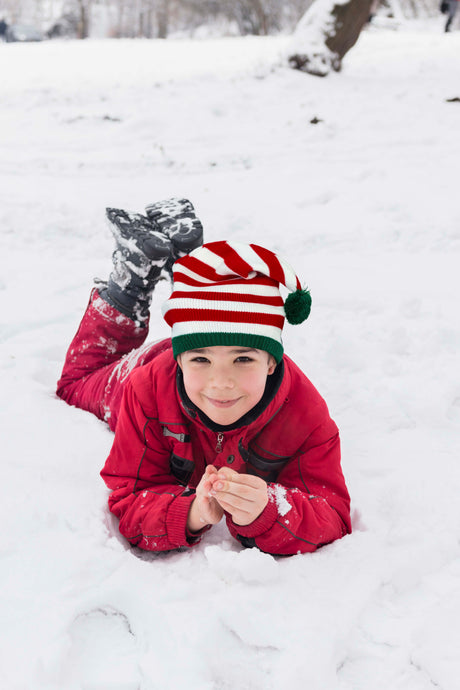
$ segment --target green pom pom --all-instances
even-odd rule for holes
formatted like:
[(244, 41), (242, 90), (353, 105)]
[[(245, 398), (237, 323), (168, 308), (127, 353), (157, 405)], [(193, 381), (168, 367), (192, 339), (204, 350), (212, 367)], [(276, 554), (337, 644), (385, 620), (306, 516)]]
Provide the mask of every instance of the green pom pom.
[(285, 302), (284, 306), (286, 317), (289, 323), (294, 325), (299, 324), (306, 320), (310, 313), (312, 300), (310, 293), (308, 290), (301, 289), (289, 294)]

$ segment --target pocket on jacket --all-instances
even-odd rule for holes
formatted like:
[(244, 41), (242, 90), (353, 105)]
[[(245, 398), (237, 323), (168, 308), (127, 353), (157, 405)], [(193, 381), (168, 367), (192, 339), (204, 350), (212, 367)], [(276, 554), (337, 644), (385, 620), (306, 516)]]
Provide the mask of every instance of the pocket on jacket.
[(193, 474), (195, 467), (195, 463), (188, 459), (180, 457), (174, 454), (171, 454), (170, 461), (170, 470), (174, 477), (178, 480), (180, 484), (186, 486), (190, 480)]
[(259, 476), (267, 482), (275, 482), (281, 469), (291, 460), (291, 457), (266, 458), (255, 452), (255, 450), (250, 446), (244, 447), (241, 438), (239, 444), (239, 451), (246, 464), (246, 469), (248, 474)]

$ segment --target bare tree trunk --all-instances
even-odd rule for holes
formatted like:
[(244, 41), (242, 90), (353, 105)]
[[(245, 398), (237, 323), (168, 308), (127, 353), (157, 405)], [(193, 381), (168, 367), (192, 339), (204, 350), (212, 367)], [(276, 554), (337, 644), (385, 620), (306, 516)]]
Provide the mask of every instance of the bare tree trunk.
[(373, 0), (316, 0), (300, 21), (293, 38), (293, 42), (288, 59), (290, 65), (294, 68), (318, 76), (325, 76), (332, 70), (340, 71), (343, 57), (355, 44), (363, 27), (368, 21)]
[(78, 39), (86, 39), (89, 34), (89, 21), (90, 3), (85, 0), (78, 0), (78, 12), (79, 16), (78, 21)]
[(169, 26), (169, 0), (161, 0), (156, 14), (157, 24), (157, 37), (163, 39), (167, 38), (168, 34)]
[(267, 18), (264, 6), (262, 0), (231, 0), (228, 4), (230, 11), (238, 25), (239, 30), (242, 35), (265, 35), (268, 33), (267, 26)]
[(258, 18), (260, 29), (260, 35), (268, 35), (268, 25), (267, 16), (261, 0), (254, 0), (254, 10)]

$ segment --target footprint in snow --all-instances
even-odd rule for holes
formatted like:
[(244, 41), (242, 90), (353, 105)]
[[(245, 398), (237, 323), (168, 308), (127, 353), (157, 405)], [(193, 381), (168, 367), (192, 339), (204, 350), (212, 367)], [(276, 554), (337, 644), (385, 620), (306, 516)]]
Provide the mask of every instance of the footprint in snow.
[(127, 617), (121, 612), (110, 606), (104, 606), (79, 615), (72, 624), (69, 630), (70, 646), (61, 668), (63, 686), (71, 690), (119, 690), (138, 690), (141, 686), (141, 673), (138, 665), (136, 640)]

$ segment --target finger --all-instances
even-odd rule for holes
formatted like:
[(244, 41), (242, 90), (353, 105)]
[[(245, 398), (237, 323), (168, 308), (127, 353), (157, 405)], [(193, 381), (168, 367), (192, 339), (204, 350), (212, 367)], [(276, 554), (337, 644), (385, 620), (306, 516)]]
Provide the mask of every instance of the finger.
[(217, 496), (216, 500), (221, 507), (226, 511), (232, 514), (239, 513), (243, 513), (249, 515), (254, 512), (254, 504), (248, 502), (238, 497), (228, 494), (224, 494), (226, 495)]
[(239, 473), (234, 470), (233, 470), (228, 467), (223, 467), (225, 468), (220, 468), (217, 473), (219, 478), (226, 480), (235, 480), (240, 476)]
[(229, 480), (235, 483), (252, 487), (258, 489), (256, 488), (267, 487), (266, 482), (261, 478), (254, 475), (248, 474), (242, 474), (228, 468), (223, 468), (218, 471), (217, 475), (219, 479)]
[(212, 474), (207, 477), (207, 479), (213, 486), (218, 480), (219, 482), (219, 476), (216, 472), (216, 474)]
[(205, 474), (208, 475), (217, 475), (218, 470), (217, 469), (215, 466), (211, 465), (207, 465), (205, 470)]
[(202, 490), (205, 496), (207, 496), (211, 490), (212, 488), (212, 484), (209, 480), (205, 479), (204, 480), (202, 484)]
[(219, 496), (224, 494), (233, 495), (248, 501), (253, 502), (258, 501), (262, 493), (261, 487), (255, 488), (246, 484), (237, 483), (233, 481), (224, 481), (219, 479), (212, 484), (211, 494)]

